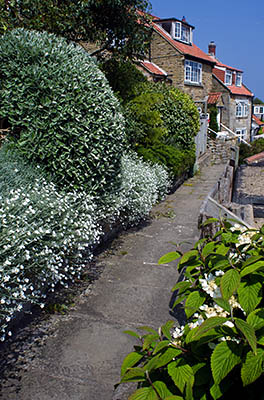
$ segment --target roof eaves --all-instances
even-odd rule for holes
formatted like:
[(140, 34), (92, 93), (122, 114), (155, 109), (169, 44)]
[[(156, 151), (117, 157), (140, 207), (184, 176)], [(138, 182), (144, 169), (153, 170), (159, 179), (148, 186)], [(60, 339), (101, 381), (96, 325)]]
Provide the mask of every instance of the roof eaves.
[(159, 34), (161, 34), (164, 39), (174, 48), (181, 54), (184, 55), (184, 53), (178, 48), (177, 48), (176, 44), (173, 43), (173, 39), (171, 39), (167, 36), (167, 32), (161, 27), (159, 25), (158, 30), (155, 26), (153, 22), (152, 26), (155, 31)]

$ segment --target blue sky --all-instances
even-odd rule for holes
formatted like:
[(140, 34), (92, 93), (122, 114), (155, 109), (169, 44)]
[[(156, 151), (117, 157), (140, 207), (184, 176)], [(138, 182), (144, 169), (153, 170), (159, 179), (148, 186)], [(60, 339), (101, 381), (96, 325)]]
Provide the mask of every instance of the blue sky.
[(187, 1), (167, 0), (150, 0), (152, 7), (152, 13), (160, 18), (175, 17), (180, 19), (184, 16), (191, 25), (195, 26), (194, 35), (194, 43), (204, 51), (208, 53), (208, 43), (213, 40), (216, 45), (216, 57), (222, 62), (226, 64), (244, 70), (243, 82), (255, 95), (264, 101), (264, 44), (264, 0), (224, 0), (220, 1), (214, 0), (191, 0)]

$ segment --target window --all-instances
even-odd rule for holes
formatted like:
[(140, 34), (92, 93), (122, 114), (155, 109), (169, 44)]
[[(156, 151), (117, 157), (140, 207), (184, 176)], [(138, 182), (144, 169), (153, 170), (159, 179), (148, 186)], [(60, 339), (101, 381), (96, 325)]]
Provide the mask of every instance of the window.
[(244, 101), (241, 101), (236, 104), (236, 117), (248, 117), (249, 109), (248, 102)]
[(186, 60), (185, 63), (185, 82), (190, 83), (202, 84), (202, 64), (195, 62)]
[(227, 70), (226, 69), (225, 78), (225, 84), (228, 85), (232, 85), (232, 72)]
[(175, 25), (175, 39), (181, 39), (181, 24), (180, 22), (176, 22)]
[(191, 43), (192, 41), (192, 31), (191, 27), (188, 26), (183, 24), (180, 22), (175, 22), (174, 31), (174, 39), (176, 39), (186, 43)]
[(254, 106), (254, 114), (259, 114), (259, 111), (260, 107)]
[(237, 129), (236, 132), (237, 135), (239, 136), (238, 141), (241, 142), (241, 139), (246, 140), (247, 136), (247, 129), (245, 128), (240, 128), (242, 129)]
[(241, 86), (242, 84), (242, 74), (237, 72), (236, 75), (236, 86)]
[(264, 113), (264, 107), (259, 107), (259, 113), (262, 114)]

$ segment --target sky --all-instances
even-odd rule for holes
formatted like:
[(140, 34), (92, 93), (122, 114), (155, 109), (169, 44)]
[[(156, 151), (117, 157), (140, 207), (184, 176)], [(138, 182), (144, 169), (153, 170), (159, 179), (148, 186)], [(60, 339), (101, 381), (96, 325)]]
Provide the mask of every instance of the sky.
[(254, 96), (264, 100), (264, 0), (224, 0), (220, 1), (214, 0), (191, 0), (187, 1), (167, 0), (150, 0), (152, 7), (152, 14), (158, 17), (163, 18), (174, 17), (180, 19), (185, 16), (187, 22), (195, 27), (193, 39), (194, 43), (201, 49), (207, 53), (209, 41), (214, 41), (216, 45), (216, 57), (225, 64), (243, 70), (243, 82), (254, 94)]

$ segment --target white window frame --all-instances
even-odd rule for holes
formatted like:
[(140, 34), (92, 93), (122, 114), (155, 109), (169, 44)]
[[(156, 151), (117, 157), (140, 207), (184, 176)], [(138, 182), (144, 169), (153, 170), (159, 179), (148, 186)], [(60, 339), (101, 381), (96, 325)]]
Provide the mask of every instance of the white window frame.
[(259, 114), (264, 114), (264, 106), (259, 106)]
[[(197, 84), (201, 85), (202, 81), (202, 64), (189, 60), (185, 60), (185, 83), (188, 83)], [(197, 72), (197, 79), (195, 79), (195, 76)]]
[(226, 70), (225, 73), (225, 84), (229, 86), (233, 85), (232, 84), (232, 71), (228, 70)]
[[(184, 25), (181, 22), (177, 21), (178, 22), (174, 22), (172, 31), (173, 35), (172, 35), (174, 39), (182, 41), (184, 43), (192, 43), (192, 28)], [(187, 32), (186, 38), (183, 38), (183, 33), (185, 30), (186, 28), (186, 34)]]
[(240, 100), (242, 101), (237, 101), (236, 106), (236, 116), (237, 118), (244, 117), (248, 117), (249, 113), (249, 106), (248, 101), (246, 101)]
[(259, 114), (260, 113), (259, 110), (260, 112), (260, 107), (258, 106), (254, 106), (254, 114)]
[(236, 133), (239, 137), (238, 136), (238, 141), (241, 142), (241, 139), (246, 140), (247, 136), (247, 128), (245, 127), (246, 128), (242, 128), (236, 129)]
[(236, 86), (241, 87), (242, 85), (242, 73), (237, 72), (236, 75)]

